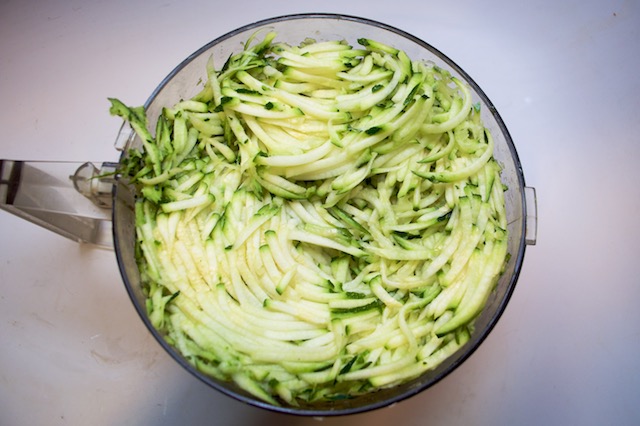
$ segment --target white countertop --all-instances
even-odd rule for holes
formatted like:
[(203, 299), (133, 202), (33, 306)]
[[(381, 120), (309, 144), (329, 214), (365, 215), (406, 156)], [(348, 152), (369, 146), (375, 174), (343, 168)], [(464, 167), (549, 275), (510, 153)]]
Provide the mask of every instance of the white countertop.
[[(299, 12), (332, 12), (363, 16), (398, 27), (434, 45), (469, 73), (493, 101), (511, 133), (521, 158), (527, 184), (537, 189), (539, 226), (536, 246), (528, 247), (521, 276), (508, 308), (489, 338), (461, 367), (437, 385), (394, 407), (351, 417), (323, 419), (326, 425), (539, 425), (631, 425), (640, 424), (640, 276), (637, 269), (640, 238), (640, 3), (632, 1), (404, 1), (353, 0), (293, 2), (242, 0), (223, 4), (214, 1), (8, 1), (0, 2), (0, 158), (45, 160), (112, 161), (119, 157), (112, 145), (121, 122), (109, 115), (107, 97), (118, 97), (131, 104), (142, 104), (165, 75), (184, 58), (205, 43), (237, 27), (263, 18)], [(316, 424), (320, 421), (275, 414), (241, 404), (206, 387), (176, 364), (151, 337), (134, 310), (123, 286), (113, 252), (75, 243), (0, 210), (0, 425), (175, 425)]]

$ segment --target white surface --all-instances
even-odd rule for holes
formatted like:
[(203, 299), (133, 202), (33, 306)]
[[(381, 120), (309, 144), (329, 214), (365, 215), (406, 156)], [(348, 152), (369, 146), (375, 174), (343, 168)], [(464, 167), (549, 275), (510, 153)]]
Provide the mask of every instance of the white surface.
[[(429, 390), (390, 409), (321, 422), (328, 425), (458, 425), (537, 424), (560, 425), (640, 424), (640, 280), (637, 269), (640, 246), (640, 99), (640, 5), (632, 1), (561, 1), (527, 2), (495, 1), (357, 1), (288, 2), (243, 0), (219, 4), (215, 1), (31, 1), (3, 0), (0, 7), (0, 158), (72, 160), (116, 160), (112, 144), (121, 122), (109, 116), (106, 98), (113, 95), (131, 104), (142, 104), (161, 79), (180, 61), (208, 41), (246, 23), (273, 16), (299, 12), (337, 12), (365, 16), (404, 29), (446, 53), (474, 78), (498, 108), (514, 139), (522, 161), (527, 184), (538, 189), (539, 244), (528, 248), (518, 286), (504, 316), (483, 346), (457, 371)], [(122, 284), (112, 252), (81, 246), (0, 211), (0, 425), (11, 425), (318, 424), (317, 420), (272, 414), (240, 404), (209, 389), (178, 367), (150, 336), (136, 314)]]

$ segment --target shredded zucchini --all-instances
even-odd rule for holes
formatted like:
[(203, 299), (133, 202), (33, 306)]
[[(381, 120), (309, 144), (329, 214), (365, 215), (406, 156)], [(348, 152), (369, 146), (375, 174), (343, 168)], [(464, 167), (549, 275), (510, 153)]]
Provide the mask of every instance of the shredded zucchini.
[(298, 47), (277, 41), (275, 32), (260, 41), (248, 40), (244, 50), (231, 56), (219, 71), (210, 63), (206, 85), (198, 96), (166, 107), (151, 134), (143, 108), (131, 108), (112, 98), (112, 113), (130, 121), (143, 143), (140, 151), (131, 152), (123, 161), (122, 171), (139, 190), (136, 205), (138, 263), (148, 300), (149, 319), (183, 355), (204, 373), (233, 382), (268, 403), (293, 405), (346, 398), (401, 383), (437, 366), (466, 342), (473, 331), (473, 323), (496, 284), (507, 255), (507, 234), (501, 168), (493, 158), (493, 139), (482, 123), (468, 86), (433, 64), (410, 60), (404, 52), (371, 39), (360, 39), (358, 49), (342, 41), (303, 40)]

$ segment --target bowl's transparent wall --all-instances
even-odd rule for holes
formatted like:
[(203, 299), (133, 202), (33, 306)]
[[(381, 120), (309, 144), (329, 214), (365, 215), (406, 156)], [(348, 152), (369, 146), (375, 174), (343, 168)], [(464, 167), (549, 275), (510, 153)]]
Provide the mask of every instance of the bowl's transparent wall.
[[(302, 407), (282, 410), (301, 414), (318, 415), (344, 414), (382, 406), (408, 397), (438, 381), (464, 361), (484, 339), (503, 311), (514, 287), (524, 254), (524, 181), (519, 161), (509, 134), (490, 101), (473, 81), (454, 63), (428, 44), (396, 29), (357, 18), (331, 15), (297, 15), (262, 22), (245, 27), (213, 41), (190, 56), (169, 75), (152, 95), (146, 105), (150, 124), (155, 122), (163, 107), (172, 105), (181, 100), (190, 98), (201, 90), (206, 79), (206, 64), (212, 58), (218, 70), (231, 54), (240, 51), (249, 37), (257, 31), (275, 30), (279, 33), (276, 40), (297, 44), (310, 36), (318, 41), (344, 39), (355, 46), (358, 38), (367, 37), (404, 50), (412, 59), (430, 61), (470, 84), (476, 102), (480, 102), (484, 123), (494, 137), (496, 149), (495, 157), (503, 166), (502, 181), (507, 186), (506, 203), (509, 226), (509, 244), (510, 260), (500, 281), (482, 314), (477, 318), (475, 330), (471, 340), (457, 353), (435, 369), (412, 381), (400, 386), (350, 400), (338, 401), (322, 406)], [(265, 406), (231, 384), (220, 383), (199, 373), (174, 350), (168, 346), (150, 324), (146, 316), (144, 298), (134, 257), (133, 196), (126, 184), (122, 183), (116, 187), (116, 201), (114, 205), (114, 238), (122, 274), (131, 297), (145, 323), (166, 349), (186, 368), (202, 380), (234, 397), (261, 406)]]

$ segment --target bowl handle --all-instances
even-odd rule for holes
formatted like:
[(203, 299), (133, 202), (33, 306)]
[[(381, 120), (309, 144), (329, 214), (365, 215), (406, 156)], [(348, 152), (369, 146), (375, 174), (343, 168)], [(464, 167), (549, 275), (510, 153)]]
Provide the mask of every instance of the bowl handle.
[(531, 187), (524, 187), (525, 203), (526, 209), (525, 243), (529, 245), (535, 245), (537, 238), (537, 197), (535, 188)]
[(112, 192), (116, 177), (117, 163), (102, 163), (98, 168), (92, 163), (32, 161), (0, 160), (0, 208), (24, 219), (78, 242), (87, 243), (113, 249), (113, 240), (111, 232), (111, 222)]

